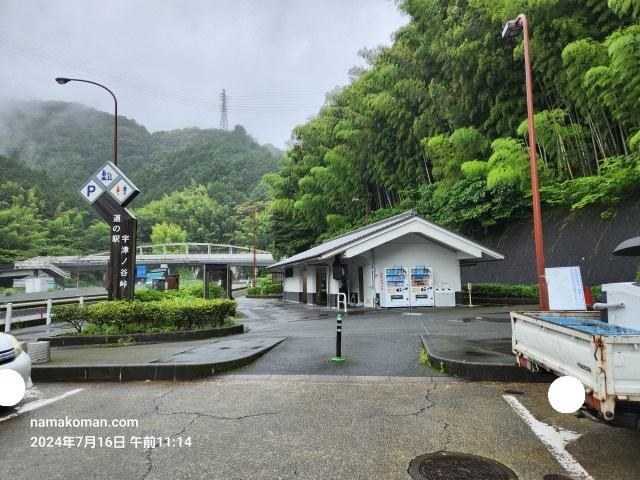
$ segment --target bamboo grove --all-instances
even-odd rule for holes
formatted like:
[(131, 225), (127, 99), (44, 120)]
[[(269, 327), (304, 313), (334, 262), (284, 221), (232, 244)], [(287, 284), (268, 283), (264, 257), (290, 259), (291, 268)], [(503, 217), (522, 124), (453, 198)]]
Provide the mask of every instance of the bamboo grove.
[(536, 139), (543, 209), (578, 209), (593, 203), (603, 205), (603, 215), (612, 214), (621, 198), (637, 194), (640, 177), (640, 138), (637, 102), (640, 97), (640, 0), (401, 0), (396, 3), (408, 15), (408, 24), (394, 34), (392, 45), (359, 52), (366, 65), (350, 70), (350, 83), (327, 94), (325, 106), (306, 123), (295, 128), (280, 173), (265, 175), (274, 198), (270, 208), (270, 227), (275, 255), (292, 254), (346, 230), (364, 225), (365, 207), (371, 211), (371, 222), (414, 207), (422, 215), (466, 235), (493, 235), (531, 213), (530, 186), (523, 38), (501, 39), (503, 24), (524, 12), (528, 18), (533, 75)]

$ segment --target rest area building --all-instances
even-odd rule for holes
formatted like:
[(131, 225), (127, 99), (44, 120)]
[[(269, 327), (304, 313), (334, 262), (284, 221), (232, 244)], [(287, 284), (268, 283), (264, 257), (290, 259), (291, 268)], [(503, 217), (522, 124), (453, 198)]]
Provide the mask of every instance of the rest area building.
[(462, 293), (460, 268), (466, 264), (474, 264), (478, 262), (503, 260), (504, 256), (474, 241), (427, 220), (412, 210), (328, 240), (317, 246), (271, 265), (267, 269), (273, 272), (283, 272), (283, 300), (287, 301), (336, 307), (344, 299), (350, 306), (377, 307), (406, 307), (453, 306), (462, 302)]

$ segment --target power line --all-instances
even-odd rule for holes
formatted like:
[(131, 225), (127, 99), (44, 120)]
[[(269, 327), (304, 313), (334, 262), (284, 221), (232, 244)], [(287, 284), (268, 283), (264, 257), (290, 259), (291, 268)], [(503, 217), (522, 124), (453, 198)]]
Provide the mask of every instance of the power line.
[(217, 106), (215, 102), (179, 92), (172, 91), (157, 85), (131, 78), (114, 71), (90, 64), (82, 60), (71, 57), (0, 31), (0, 48), (30, 59), (53, 66), (69, 68), (108, 80), (112, 84), (130, 90), (157, 98), (162, 98), (179, 103), (213, 107)]
[[(67, 68), (90, 75), (95, 78), (130, 91), (162, 100), (184, 105), (203, 107), (210, 109), (220, 108), (222, 114), (223, 105), (214, 100), (171, 90), (161, 86), (126, 76), (118, 72), (95, 65), (42, 46), (0, 30), (0, 48), (11, 53), (42, 63), (57, 67)], [(310, 92), (268, 92), (264, 93), (246, 92), (239, 92), (229, 96), (224, 90), (224, 108), (225, 114), (230, 111), (238, 113), (283, 113), (302, 112), (312, 110), (319, 110), (324, 102), (313, 102), (314, 99), (324, 99), (324, 93)]]

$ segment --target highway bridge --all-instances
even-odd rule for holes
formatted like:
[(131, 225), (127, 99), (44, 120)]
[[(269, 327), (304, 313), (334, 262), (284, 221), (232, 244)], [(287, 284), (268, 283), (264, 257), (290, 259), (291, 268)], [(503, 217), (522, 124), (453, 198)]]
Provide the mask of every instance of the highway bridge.
[[(253, 266), (254, 260), (257, 267), (270, 265), (276, 262), (270, 252), (246, 247), (220, 244), (198, 243), (170, 243), (166, 244), (141, 245), (136, 247), (136, 266), (159, 267), (164, 264), (170, 267), (197, 267), (207, 265), (224, 266), (230, 268), (242, 266)], [(40, 256), (28, 260), (16, 262), (13, 269), (5, 270), (0, 270), (0, 278), (5, 277), (20, 278), (44, 272), (54, 277), (70, 278), (72, 272), (106, 270), (109, 257), (109, 252), (77, 256)]]

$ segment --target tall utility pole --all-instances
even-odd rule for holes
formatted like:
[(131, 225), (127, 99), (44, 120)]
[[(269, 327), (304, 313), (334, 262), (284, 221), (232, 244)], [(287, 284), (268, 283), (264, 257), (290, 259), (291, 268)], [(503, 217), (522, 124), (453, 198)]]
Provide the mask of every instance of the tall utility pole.
[(220, 95), (221, 104), (220, 109), (221, 114), (220, 119), (219, 129), (224, 130), (228, 130), (227, 109), (227, 100), (225, 88)]
[(256, 259), (257, 241), (257, 235), (256, 216), (257, 211), (254, 205), (253, 218), (253, 234), (254, 238), (253, 259), (253, 273), (252, 277), (253, 283), (253, 287), (256, 287), (257, 257)]
[(545, 274), (545, 267), (541, 210), (536, 149), (533, 92), (529, 42), (528, 23), (525, 15), (521, 14), (514, 20), (509, 21), (505, 24), (502, 34), (502, 39), (516, 37), (522, 33), (524, 40), (525, 72), (526, 99), (527, 105), (530, 162), (534, 232), (535, 249), (540, 302), (540, 311), (549, 311), (548, 289)]

